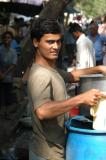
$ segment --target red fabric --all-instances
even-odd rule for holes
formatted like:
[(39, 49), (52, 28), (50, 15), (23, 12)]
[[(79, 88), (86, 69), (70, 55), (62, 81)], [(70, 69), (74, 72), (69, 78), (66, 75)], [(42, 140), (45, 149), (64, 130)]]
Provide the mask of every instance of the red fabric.
[(79, 115), (79, 108), (77, 107), (75, 107), (71, 109), (69, 113), (69, 116), (72, 117)]

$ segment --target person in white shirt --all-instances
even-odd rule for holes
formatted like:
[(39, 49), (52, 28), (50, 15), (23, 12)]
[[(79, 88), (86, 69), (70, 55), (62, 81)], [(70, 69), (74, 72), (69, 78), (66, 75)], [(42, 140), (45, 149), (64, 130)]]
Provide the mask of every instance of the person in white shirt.
[(95, 54), (95, 52), (92, 41), (85, 35), (83, 31), (81, 26), (77, 23), (72, 23), (70, 26), (69, 32), (72, 33), (75, 38), (76, 40), (77, 38), (76, 45), (77, 50), (76, 55), (76, 67), (81, 69), (83, 68), (87, 68), (92, 67), (96, 65)]

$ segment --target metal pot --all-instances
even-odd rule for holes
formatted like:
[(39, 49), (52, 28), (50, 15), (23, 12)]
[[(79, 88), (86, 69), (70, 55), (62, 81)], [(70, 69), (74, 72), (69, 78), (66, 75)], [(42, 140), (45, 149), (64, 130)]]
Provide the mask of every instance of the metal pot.
[[(106, 76), (105, 76), (101, 74), (92, 74), (90, 75), (85, 75), (80, 77), (78, 92), (78, 93), (82, 93), (90, 89), (91, 89), (95, 88), (100, 90), (104, 92), (106, 92)], [(87, 106), (83, 106), (83, 104), (80, 108), (80, 114), (87, 116), (90, 116), (90, 108)]]

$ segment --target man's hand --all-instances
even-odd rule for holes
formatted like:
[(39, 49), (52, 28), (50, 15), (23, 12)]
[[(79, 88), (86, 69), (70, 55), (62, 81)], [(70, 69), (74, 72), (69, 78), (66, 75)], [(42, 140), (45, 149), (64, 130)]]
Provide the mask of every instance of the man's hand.
[(106, 66), (104, 65), (100, 65), (102, 66), (98, 66), (100, 67), (100, 71), (102, 74), (106, 76)]
[(104, 94), (102, 94), (104, 93), (97, 89), (90, 89), (90, 90), (81, 94), (81, 98), (83, 99), (83, 103), (89, 105), (89, 106), (93, 106), (97, 105), (97, 104), (102, 97), (105, 98), (106, 98), (106, 95)]

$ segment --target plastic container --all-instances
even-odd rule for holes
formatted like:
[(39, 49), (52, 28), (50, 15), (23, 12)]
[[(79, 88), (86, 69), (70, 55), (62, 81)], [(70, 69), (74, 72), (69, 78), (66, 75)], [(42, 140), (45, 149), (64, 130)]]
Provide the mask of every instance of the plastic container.
[(66, 148), (66, 160), (106, 160), (106, 131), (97, 130), (93, 130), (92, 127), (92, 121), (88, 119), (83, 116), (77, 116), (73, 118), (68, 120), (65, 125), (67, 125), (66, 126), (68, 133)]

